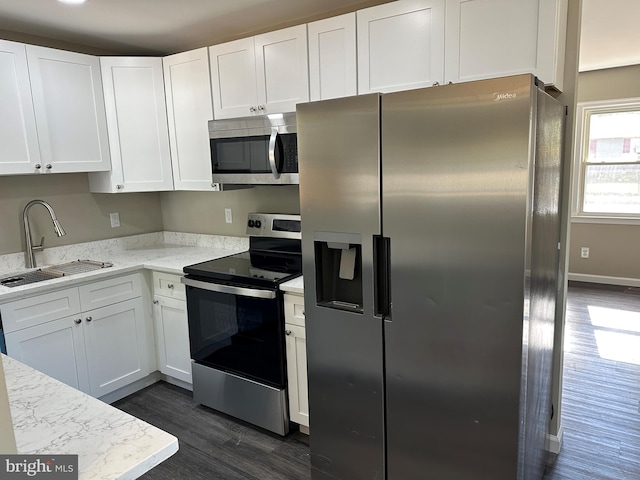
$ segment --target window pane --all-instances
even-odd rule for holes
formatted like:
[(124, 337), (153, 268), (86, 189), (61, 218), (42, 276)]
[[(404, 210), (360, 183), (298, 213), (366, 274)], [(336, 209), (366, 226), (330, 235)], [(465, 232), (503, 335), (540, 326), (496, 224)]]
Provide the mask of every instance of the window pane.
[(640, 213), (640, 165), (586, 165), (583, 211), (591, 213), (611, 213), (634, 214)]
[(605, 163), (612, 162), (636, 162), (640, 160), (640, 111), (624, 111), (611, 113), (591, 114), (589, 118), (589, 148), (587, 162)]

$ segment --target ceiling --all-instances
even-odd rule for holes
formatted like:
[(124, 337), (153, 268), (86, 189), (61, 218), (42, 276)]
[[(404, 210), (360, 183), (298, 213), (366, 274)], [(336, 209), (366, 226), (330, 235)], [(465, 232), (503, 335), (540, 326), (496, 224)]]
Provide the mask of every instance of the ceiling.
[[(0, 30), (4, 30), (5, 38), (21, 40), (5, 33), (10, 32), (95, 48), (111, 53), (129, 55), (163, 55), (214, 44), (252, 34), (385, 2), (390, 0), (98, 0), (88, 0), (86, 4), (79, 6), (64, 5), (55, 0), (0, 0)], [(580, 62), (580, 71), (592, 70), (640, 63), (640, 29), (637, 24), (640, 17), (640, 0), (582, 0), (583, 10)]]
[(114, 54), (137, 55), (163, 55), (214, 44), (260, 31), (272, 30), (281, 26), (297, 24), (314, 17), (320, 18), (344, 11), (353, 10), (355, 6), (379, 4), (390, 0), (186, 0), (88, 0), (84, 5), (67, 5), (54, 0), (0, 0), (0, 30), (37, 36), (97, 48)]
[(582, 0), (582, 16), (579, 69), (581, 71), (594, 70), (629, 65), (640, 64), (640, 30), (639, 26), (640, 14), (640, 0)]

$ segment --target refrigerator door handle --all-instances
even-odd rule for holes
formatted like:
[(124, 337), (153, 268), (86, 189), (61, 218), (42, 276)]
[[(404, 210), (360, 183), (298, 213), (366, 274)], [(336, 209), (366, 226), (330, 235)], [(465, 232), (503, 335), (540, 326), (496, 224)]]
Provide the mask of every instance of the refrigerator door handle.
[(390, 267), (390, 238), (379, 235), (373, 235), (374, 266), (374, 316), (381, 317), (390, 320)]

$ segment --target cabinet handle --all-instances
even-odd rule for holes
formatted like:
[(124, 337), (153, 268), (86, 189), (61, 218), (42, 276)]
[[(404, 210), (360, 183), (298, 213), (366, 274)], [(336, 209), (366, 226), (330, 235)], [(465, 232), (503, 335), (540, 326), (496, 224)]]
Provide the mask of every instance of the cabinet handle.
[(174, 288), (174, 284), (168, 284), (167, 286), (169, 289), (173, 289)]
[(40, 170), (41, 168), (41, 164), (37, 164), (33, 167), (37, 170)]
[(74, 322), (75, 324), (79, 324), (83, 321), (79, 318), (77, 319), (75, 319)]
[(255, 113), (256, 111), (256, 107), (252, 106), (251, 108), (250, 106), (250, 111), (251, 113)]
[(159, 300), (153, 300), (153, 304), (157, 304), (155, 305), (159, 304)]
[(292, 331), (290, 330), (285, 330), (285, 335), (289, 336), (290, 335), (292, 334)]
[(261, 111), (265, 111), (265, 107), (264, 105), (260, 105), (259, 107), (258, 105), (258, 110)]
[(93, 321), (92, 320), (92, 318), (93, 317), (90, 316), (86, 317), (86, 321), (89, 322)]
[(121, 190), (123, 189), (123, 185), (121, 184), (117, 184), (116, 186), (116, 190)]
[(46, 164), (45, 168), (48, 170), (51, 170), (52, 168), (52, 164)]
[(435, 86), (439, 86), (440, 84), (440, 83), (436, 81), (436, 82), (433, 83), (434, 88)]

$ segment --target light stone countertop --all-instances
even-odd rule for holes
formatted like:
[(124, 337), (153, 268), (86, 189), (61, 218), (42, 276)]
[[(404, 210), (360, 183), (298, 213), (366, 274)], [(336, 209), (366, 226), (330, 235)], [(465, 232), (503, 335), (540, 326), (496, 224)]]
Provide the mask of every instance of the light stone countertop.
[(43, 374), (3, 354), (2, 358), (6, 379), (7, 389), (14, 429), (18, 454), (78, 454), (79, 480), (124, 480), (137, 478), (175, 453), (179, 447), (177, 438), (149, 424)]
[[(102, 241), (90, 242), (45, 250), (45, 255), (37, 254), (37, 265), (40, 267), (83, 259), (114, 263), (111, 267), (11, 288), (0, 285), (0, 304), (29, 295), (43, 293), (54, 289), (65, 288), (84, 283), (88, 280), (98, 280), (146, 269), (179, 275), (183, 275), (183, 267), (248, 250), (248, 239), (241, 237), (226, 237), (170, 232), (160, 232), (156, 234), (147, 234)], [(24, 271), (24, 254), (0, 255), (0, 278), (15, 272)], [(280, 288), (285, 292), (303, 295), (303, 278), (301, 276), (282, 284)]]
[[(165, 232), (163, 234), (148, 234), (131, 237), (52, 248), (47, 257), (38, 259), (37, 266), (44, 266), (84, 259), (114, 263), (111, 267), (11, 288), (0, 285), (0, 304), (11, 300), (60, 288), (65, 288), (84, 283), (88, 280), (97, 280), (145, 269), (181, 275), (185, 266), (245, 251), (248, 249), (248, 239), (239, 237), (223, 237)], [(23, 254), (0, 256), (0, 273), (1, 278), (15, 271), (24, 271), (24, 266), (16, 267), (17, 260), (23, 261)]]
[(292, 293), (302, 295), (304, 294), (303, 283), (303, 277), (302, 275), (294, 279), (284, 283), (280, 285), (280, 289), (286, 293)]

